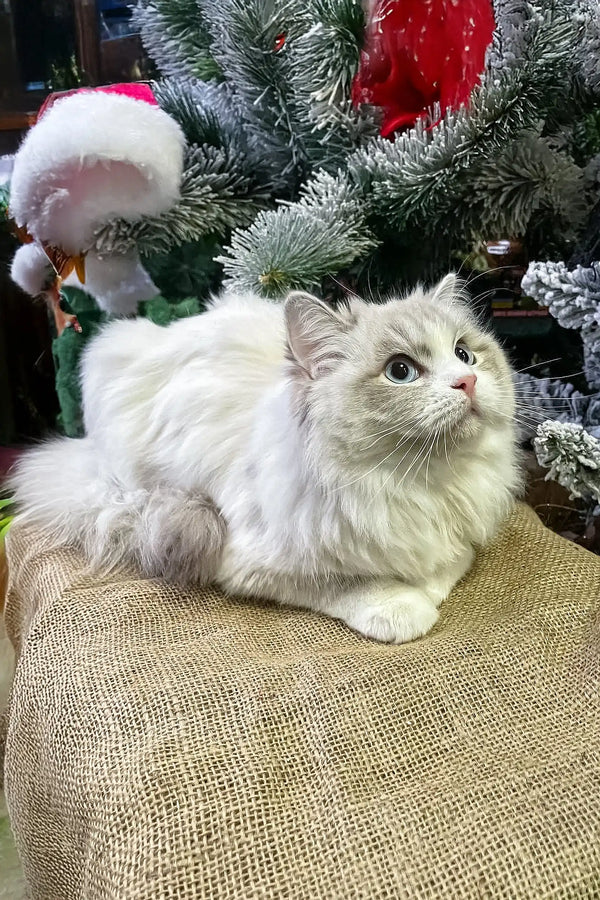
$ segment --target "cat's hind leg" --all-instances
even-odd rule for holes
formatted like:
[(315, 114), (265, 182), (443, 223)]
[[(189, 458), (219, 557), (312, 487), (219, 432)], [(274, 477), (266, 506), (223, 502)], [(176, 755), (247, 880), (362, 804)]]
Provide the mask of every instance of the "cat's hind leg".
[(162, 483), (150, 488), (127, 489), (115, 479), (101, 475), (97, 449), (91, 439), (58, 438), (27, 452), (18, 463), (7, 484), (15, 499), (18, 519), (37, 528), (40, 540), (49, 548), (76, 546), (82, 549), (93, 572), (100, 573), (130, 567), (136, 568), (146, 576), (161, 577), (182, 584), (193, 582), (206, 585), (215, 577), (225, 541), (226, 524), (218, 509), (202, 491), (187, 492)]
[(169, 581), (182, 585), (190, 584), (205, 585), (213, 581), (216, 575), (225, 540), (226, 524), (220, 512), (207, 495), (200, 493), (192, 493), (161, 487), (149, 492), (139, 510), (139, 515), (132, 533), (132, 554), (134, 563), (147, 576), (164, 578)]

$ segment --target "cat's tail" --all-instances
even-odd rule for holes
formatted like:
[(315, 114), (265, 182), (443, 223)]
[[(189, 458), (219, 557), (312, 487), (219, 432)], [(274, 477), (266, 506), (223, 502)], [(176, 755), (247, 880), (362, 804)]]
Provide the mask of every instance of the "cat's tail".
[(17, 464), (6, 485), (16, 499), (18, 521), (36, 527), (36, 537), (44, 547), (78, 546), (82, 549), (93, 571), (101, 573), (133, 567), (150, 577), (163, 577), (178, 583), (208, 583), (214, 578), (225, 538), (225, 523), (217, 509), (206, 496), (159, 485), (149, 490), (125, 490), (113, 479), (103, 476), (91, 439), (58, 438), (27, 452)]

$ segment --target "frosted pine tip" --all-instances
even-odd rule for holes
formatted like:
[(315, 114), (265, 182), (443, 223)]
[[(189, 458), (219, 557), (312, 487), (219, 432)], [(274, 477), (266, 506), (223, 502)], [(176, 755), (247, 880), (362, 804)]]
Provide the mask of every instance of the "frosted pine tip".
[(267, 287), (280, 287), (282, 288), (286, 286), (286, 278), (284, 273), (280, 270), (271, 270), (261, 274), (258, 278), (260, 285)]

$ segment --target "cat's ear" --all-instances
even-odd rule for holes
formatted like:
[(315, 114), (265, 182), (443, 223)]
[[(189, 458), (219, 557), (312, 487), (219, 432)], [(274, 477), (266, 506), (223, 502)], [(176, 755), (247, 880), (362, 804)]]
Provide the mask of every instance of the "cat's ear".
[(433, 300), (445, 304), (449, 304), (461, 296), (463, 283), (455, 273), (448, 273), (438, 284), (434, 289), (433, 294)]
[(342, 357), (338, 339), (348, 328), (348, 322), (330, 306), (312, 295), (299, 291), (293, 291), (286, 299), (284, 311), (288, 345), (292, 359), (312, 378), (330, 368), (331, 364)]

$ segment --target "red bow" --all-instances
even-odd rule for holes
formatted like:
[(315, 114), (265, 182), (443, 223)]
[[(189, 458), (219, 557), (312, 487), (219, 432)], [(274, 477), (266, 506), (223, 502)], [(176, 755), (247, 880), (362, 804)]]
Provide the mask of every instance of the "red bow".
[(495, 23), (490, 0), (374, 0), (371, 6), (359, 68), (353, 84), (352, 97), (354, 104), (367, 103), (380, 107), (385, 111), (380, 134), (387, 136), (402, 128), (410, 126), (437, 102), (443, 111), (465, 104), (484, 67), (486, 50), (491, 41)]

